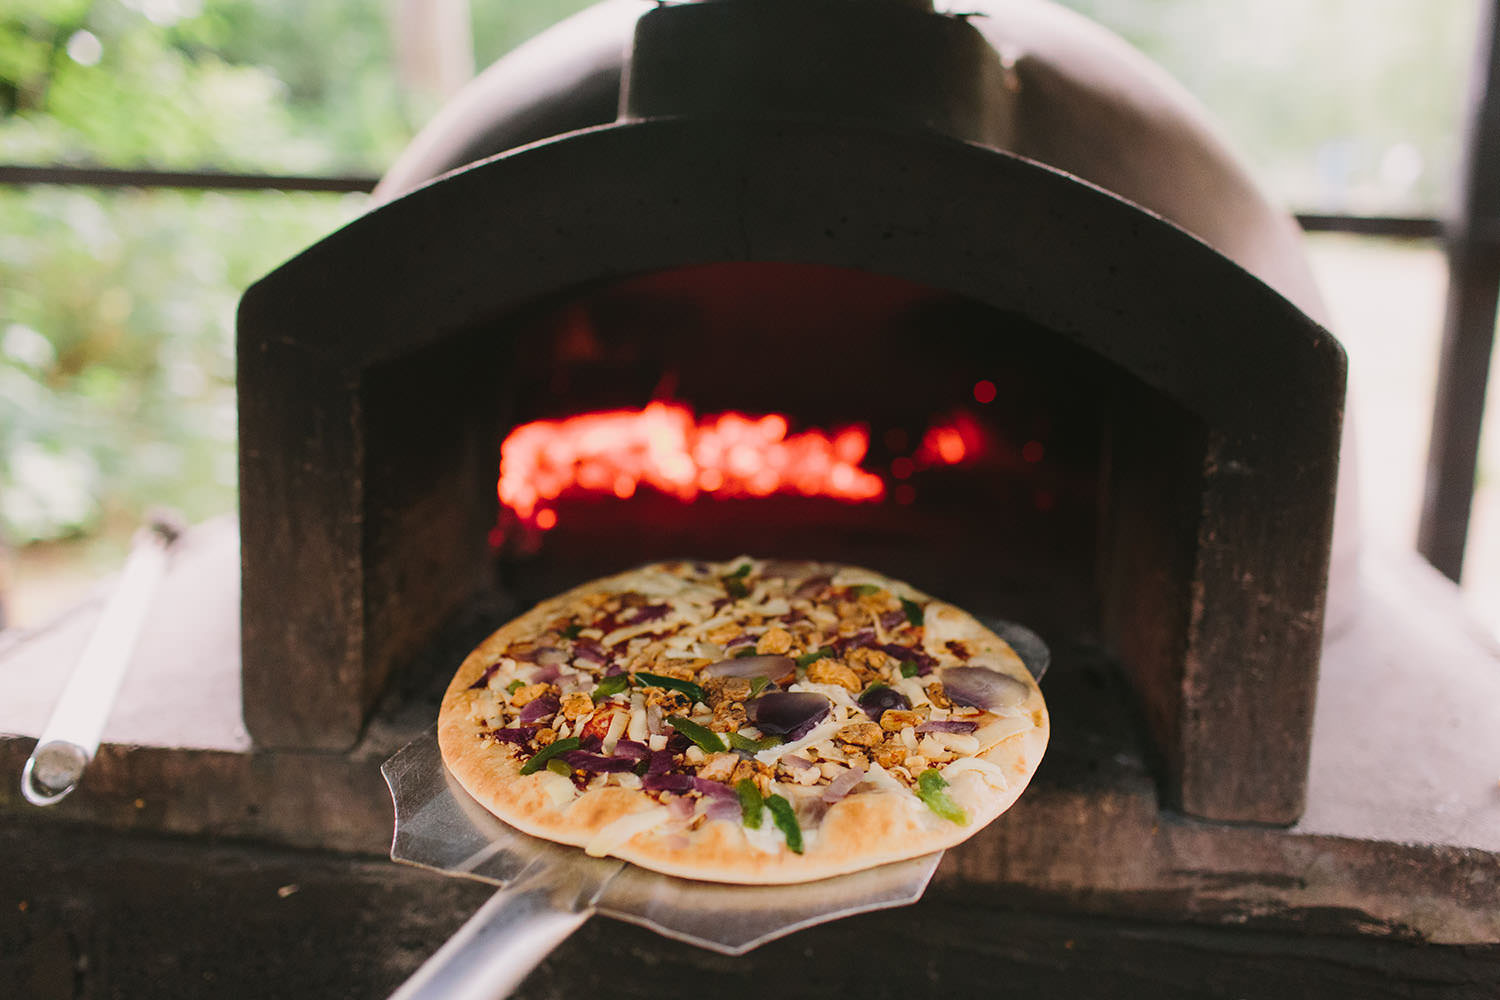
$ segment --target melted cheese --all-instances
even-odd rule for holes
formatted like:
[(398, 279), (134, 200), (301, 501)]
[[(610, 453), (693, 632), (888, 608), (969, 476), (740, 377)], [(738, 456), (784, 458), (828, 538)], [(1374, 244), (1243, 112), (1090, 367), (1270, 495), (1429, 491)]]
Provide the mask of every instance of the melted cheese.
[(599, 830), (585, 845), (585, 852), (591, 856), (603, 857), (638, 834), (650, 830), (667, 822), (670, 818), (669, 809), (661, 806), (655, 806), (645, 810), (628, 814), (611, 822)]

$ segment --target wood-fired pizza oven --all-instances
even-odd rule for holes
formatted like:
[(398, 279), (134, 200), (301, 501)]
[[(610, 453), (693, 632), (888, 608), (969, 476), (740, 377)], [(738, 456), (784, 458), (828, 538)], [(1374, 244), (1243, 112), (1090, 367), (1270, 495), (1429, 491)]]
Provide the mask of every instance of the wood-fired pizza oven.
[[(1027, 621), (1055, 645), (1064, 677), (1070, 648), (1096, 644), (1120, 665), (1157, 755), (1168, 801), (1202, 818), (1290, 823), (1302, 809), (1329, 560), (1344, 384), (1344, 355), (1327, 332), (1250, 270), (1288, 247), (1282, 223), (1168, 101), (1134, 101), (1130, 87), (1093, 92), (1057, 70), (1062, 58), (1014, 59), (1002, 36), (1027, 30), (1044, 56), (1055, 25), (937, 15), (918, 3), (720, 0), (649, 9), (610, 4), (492, 70), (387, 177), (385, 203), (277, 270), (245, 294), (239, 318), (244, 714), (260, 746), (341, 749), (355, 743), (375, 703), (422, 666), (453, 627), (473, 633), (513, 607), (603, 572), (670, 556), (805, 555), (866, 563), (987, 616)], [(771, 440), (821, 446), (851, 470), (838, 479), (754, 478), (767, 455), (748, 454), (735, 490), (710, 463), (629, 476), (598, 442), (553, 457), (575, 471), (531, 503), (496, 499), (502, 442), (529, 424), (561, 440), (578, 415), (649, 413), (694, 436), (737, 413)], [(1178, 189), (1156, 191), (1151, 157), (1172, 156)], [(1223, 253), (1155, 213), (1176, 216)]]

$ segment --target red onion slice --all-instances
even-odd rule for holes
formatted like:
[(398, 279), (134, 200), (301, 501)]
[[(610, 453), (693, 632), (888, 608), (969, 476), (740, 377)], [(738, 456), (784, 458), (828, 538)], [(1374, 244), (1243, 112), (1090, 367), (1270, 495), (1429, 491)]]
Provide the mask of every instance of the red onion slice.
[(705, 796), (703, 801), (707, 804), (703, 812), (708, 820), (725, 820), (732, 821), (738, 824), (742, 819), (742, 808), (736, 795), (728, 798)]
[(951, 720), (925, 722), (917, 726), (915, 732), (920, 733), (935, 732), (939, 733), (968, 734), (977, 731), (978, 727), (977, 723), (971, 721)]
[(694, 789), (699, 792), (706, 798), (717, 798), (731, 800), (738, 804), (738, 796), (734, 789), (724, 783), (694, 776)]
[(616, 742), (615, 756), (627, 759), (636, 763), (647, 759), (651, 756), (651, 752), (645, 744), (627, 739), (621, 739)]
[(983, 667), (962, 666), (944, 668), (939, 673), (939, 678), (948, 697), (958, 704), (989, 710), (1005, 707), (1014, 707), (1023, 703), (1029, 694), (1029, 688), (1019, 680)]
[(784, 754), (779, 759), (780, 762), (788, 765), (789, 770), (800, 772), (804, 772), (816, 766), (812, 761), (794, 754)]
[(849, 768), (835, 777), (825, 790), (822, 797), (824, 802), (833, 803), (847, 796), (863, 779), (866, 773), (865, 768)]
[(546, 694), (534, 699), (526, 704), (521, 710), (518, 721), (523, 725), (537, 722), (545, 718), (549, 718), (557, 713), (560, 707), (558, 698), (550, 694)]
[(831, 703), (826, 696), (812, 692), (769, 692), (750, 702), (747, 706), (751, 720), (764, 733), (786, 736), (789, 741), (799, 738), (830, 713)]
[(664, 773), (662, 774), (649, 774), (642, 779), (642, 786), (646, 791), (655, 792), (668, 792), (680, 794), (693, 790), (694, 786), (694, 776), (682, 773)]
[(601, 773), (633, 771), (636, 762), (623, 758), (602, 756), (579, 749), (566, 752), (560, 756), (569, 766), (579, 770), (595, 773)]
[(903, 693), (883, 684), (873, 685), (859, 696), (858, 704), (872, 720), (878, 721), (885, 711), (892, 709), (911, 709), (911, 702)]
[(731, 677), (742, 678), (765, 677), (772, 680), (795, 674), (796, 664), (790, 657), (775, 655), (755, 655), (718, 661), (702, 668), (700, 675), (704, 677)]

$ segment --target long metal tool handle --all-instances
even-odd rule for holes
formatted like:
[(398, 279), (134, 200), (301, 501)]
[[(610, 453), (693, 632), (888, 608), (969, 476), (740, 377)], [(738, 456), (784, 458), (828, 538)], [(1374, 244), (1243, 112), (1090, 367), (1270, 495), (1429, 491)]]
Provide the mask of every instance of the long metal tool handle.
[(165, 576), (170, 551), (181, 533), (181, 525), (170, 515), (156, 513), (137, 535), (123, 572), (33, 751), (23, 767), (21, 782), (24, 798), (38, 806), (52, 805), (67, 796), (77, 785), (96, 750), (137, 639), (161, 579)]
[(594, 913), (587, 905), (576, 908), (550, 877), (556, 869), (544, 869), (539, 878), (522, 878), (496, 893), (391, 996), (391, 1000), (495, 1000), (508, 996), (540, 961)]

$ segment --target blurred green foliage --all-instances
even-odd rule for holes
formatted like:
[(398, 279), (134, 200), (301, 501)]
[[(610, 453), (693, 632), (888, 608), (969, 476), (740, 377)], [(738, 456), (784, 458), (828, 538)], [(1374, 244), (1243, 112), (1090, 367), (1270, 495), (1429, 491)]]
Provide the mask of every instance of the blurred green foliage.
[[(233, 509), (235, 498), (234, 306), (246, 285), (361, 211), (363, 197), (341, 195), (117, 190), (36, 186), (0, 188), (0, 536), (13, 543), (95, 534), (111, 526), (127, 532), (148, 504), (172, 505), (194, 519)], [(411, 137), (425, 108), (396, 79), (387, 4), (350, 0), (309, 4), (294, 0), (8, 0), (0, 9), (0, 161), (287, 173), (379, 173)], [(549, 23), (586, 5), (584, 0), (531, 0), (476, 8), (475, 35), (482, 65)]]

